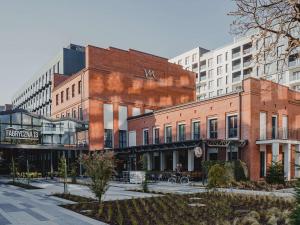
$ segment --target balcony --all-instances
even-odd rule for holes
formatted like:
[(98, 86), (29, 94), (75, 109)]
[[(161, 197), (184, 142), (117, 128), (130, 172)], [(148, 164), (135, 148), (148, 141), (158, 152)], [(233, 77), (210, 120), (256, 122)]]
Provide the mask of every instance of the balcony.
[(252, 42), (248, 43), (244, 45), (243, 46), (243, 55), (246, 55), (251, 53), (252, 49), (252, 43), (250, 43)]
[(233, 59), (237, 58), (241, 56), (241, 49), (239, 46), (238, 48), (232, 49), (232, 59)]
[(300, 129), (294, 129), (280, 128), (274, 129), (276, 128), (270, 128), (272, 129), (268, 129), (265, 133), (259, 133), (261, 132), (260, 128), (257, 133), (261, 135), (259, 135), (259, 140), (272, 140), (276, 139), (285, 140), (300, 140)]
[(297, 60), (289, 61), (288, 66), (291, 67), (296, 67), (300, 66), (300, 59), (295, 59)]
[(241, 66), (241, 59), (238, 59), (232, 62), (232, 71), (240, 70)]

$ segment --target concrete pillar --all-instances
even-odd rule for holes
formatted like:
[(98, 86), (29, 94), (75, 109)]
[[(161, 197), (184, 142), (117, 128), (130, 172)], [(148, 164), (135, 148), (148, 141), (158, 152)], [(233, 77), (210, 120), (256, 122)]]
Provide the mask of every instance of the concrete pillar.
[(178, 163), (179, 157), (179, 152), (177, 151), (173, 151), (173, 171), (175, 171)]
[(274, 162), (278, 162), (279, 158), (279, 143), (272, 143), (272, 163)]
[(188, 171), (194, 171), (194, 150), (188, 150)]
[(152, 170), (152, 157), (151, 153), (146, 153), (147, 161), (147, 170), (150, 171)]
[(284, 159), (284, 175), (286, 180), (290, 180), (291, 176), (291, 144), (285, 144), (283, 145)]
[[(82, 176), (83, 175), (82, 172), (82, 164), (83, 163), (79, 162), (79, 175)], [(80, 157), (82, 154), (82, 150), (80, 150)]]
[(165, 153), (164, 152), (160, 152), (160, 170), (163, 171), (165, 170)]
[(300, 144), (296, 144), (298, 145), (295, 145), (295, 176), (296, 178), (300, 178)]
[(260, 152), (264, 152), (264, 168), (263, 175), (266, 176), (267, 161), (267, 156), (266, 145), (261, 144), (260, 147)]

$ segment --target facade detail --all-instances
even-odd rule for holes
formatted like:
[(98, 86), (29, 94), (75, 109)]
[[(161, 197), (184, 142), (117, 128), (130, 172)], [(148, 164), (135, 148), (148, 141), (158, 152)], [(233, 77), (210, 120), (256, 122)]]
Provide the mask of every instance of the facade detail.
[(294, 164), (300, 161), (300, 156), (297, 151), (300, 147), (300, 122), (299, 118), (300, 106), (300, 93), (292, 90), (285, 86), (267, 80), (248, 78), (242, 81), (242, 88), (238, 91), (214, 98), (173, 106), (142, 115), (128, 118), (128, 131), (133, 135), (129, 142), (129, 148), (121, 149), (116, 149), (117, 154), (127, 159), (128, 167), (135, 170), (140, 156), (146, 153), (150, 161), (151, 169), (165, 171), (175, 170), (177, 164), (181, 163), (184, 171), (201, 171), (201, 160), (233, 160), (240, 159), (247, 164), (251, 180), (258, 180), (265, 177), (267, 168), (272, 162), (283, 161), (286, 180), (299, 176)]
[(263, 63), (259, 65), (254, 62), (254, 58), (259, 51), (267, 44), (270, 37), (266, 38), (263, 43), (254, 43), (250, 37), (245, 37), (243, 38), (235, 39), (234, 42), (220, 48), (211, 51), (203, 49), (199, 47), (182, 54), (171, 59), (169, 61), (183, 66), (186, 69), (196, 73), (196, 91), (197, 99), (200, 100), (222, 95), (240, 89), (243, 80), (249, 77), (262, 78), (270, 80), (277, 83), (285, 85), (294, 90), (300, 91), (300, 59), (296, 57), (296, 54), (291, 54), (287, 60), (281, 59), (286, 45), (286, 41), (282, 40), (276, 48), (276, 57), (265, 56)]
[(70, 44), (67, 48), (63, 48), (56, 57), (55, 57), (38, 71), (31, 80), (26, 83), (14, 96), (12, 99), (13, 109), (24, 109), (35, 113), (39, 115), (47, 116), (51, 116), (51, 104), (52, 100), (51, 98), (52, 82), (53, 74), (63, 74), (69, 76), (77, 72), (85, 67), (85, 48), (81, 46)]

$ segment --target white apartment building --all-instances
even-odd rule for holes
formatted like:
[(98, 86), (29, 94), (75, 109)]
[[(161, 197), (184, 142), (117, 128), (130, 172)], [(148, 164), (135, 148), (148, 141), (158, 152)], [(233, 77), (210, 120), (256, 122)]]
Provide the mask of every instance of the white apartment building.
[[(291, 54), (286, 63), (285, 60), (274, 57), (265, 56), (264, 63), (258, 64), (254, 62), (253, 58), (262, 47), (268, 42), (268, 38), (264, 39), (264, 43), (254, 43), (250, 37), (246, 37), (244, 38), (235, 39), (234, 42), (220, 48), (211, 51), (198, 47), (173, 58), (168, 61), (181, 65), (186, 69), (190, 70), (196, 73), (196, 92), (197, 100), (200, 100), (217, 96), (231, 92), (241, 88), (242, 80), (250, 76), (252, 77), (263, 78), (282, 84), (289, 86), (291, 89), (300, 91), (300, 59)], [(275, 50), (279, 56), (284, 51), (286, 43), (282, 41)]]
[(81, 46), (70, 44), (68, 47), (64, 48), (51, 60), (45, 65), (22, 87), (13, 95), (12, 101), (13, 109), (24, 109), (30, 112), (45, 116), (51, 116), (51, 97), (52, 77), (54, 73), (66, 75), (71, 75), (79, 71), (85, 67), (85, 48)]

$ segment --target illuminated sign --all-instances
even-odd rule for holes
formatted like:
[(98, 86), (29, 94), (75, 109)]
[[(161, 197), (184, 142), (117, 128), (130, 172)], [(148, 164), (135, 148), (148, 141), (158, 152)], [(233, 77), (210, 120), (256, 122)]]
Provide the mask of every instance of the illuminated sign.
[(39, 132), (37, 130), (31, 129), (22, 129), (8, 128), (6, 129), (5, 130), (5, 138), (11, 139), (15, 139), (32, 140), (39, 140)]

